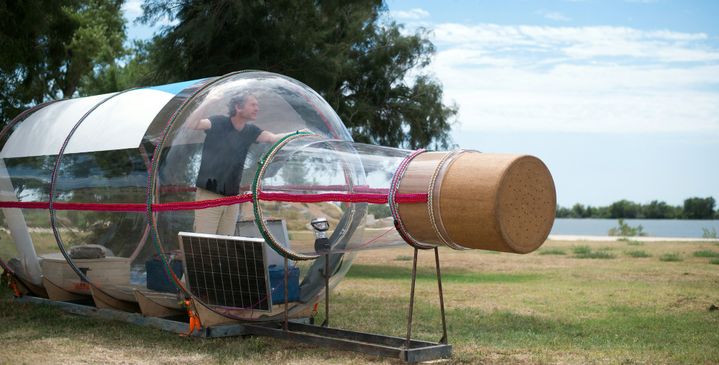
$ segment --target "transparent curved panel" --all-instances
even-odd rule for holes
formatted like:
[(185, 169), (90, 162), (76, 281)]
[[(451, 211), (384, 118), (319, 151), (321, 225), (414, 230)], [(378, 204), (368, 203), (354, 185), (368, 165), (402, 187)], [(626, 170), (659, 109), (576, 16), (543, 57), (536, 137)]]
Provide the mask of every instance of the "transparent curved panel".
[(160, 112), (166, 109), (170, 101), (185, 98), (175, 95), (176, 90), (196, 82), (189, 82), (161, 87), (130, 90), (111, 95), (97, 104), (78, 121), (67, 137), (60, 154), (54, 181), (52, 215), (58, 242), (68, 255), (68, 260), (82, 273), (83, 279), (115, 298), (130, 301), (135, 301), (133, 290), (147, 288), (147, 270), (152, 268), (156, 251), (152, 245), (146, 210), (148, 174), (152, 152), (142, 143), (143, 137)]
[[(387, 202), (387, 198), (394, 173), (402, 161), (409, 155), (410, 151), (384, 147), (352, 143), (348, 141), (327, 140), (318, 136), (309, 136), (295, 139), (286, 144), (265, 163), (258, 185), (259, 203), (259, 212), (263, 220), (281, 219), (287, 222), (289, 242), (284, 242), (283, 237), (272, 236), (273, 240), (301, 254), (318, 255), (326, 251), (341, 252), (375, 248), (404, 243), (395, 230)], [(316, 219), (327, 220), (326, 235), (331, 238), (332, 247), (324, 247), (315, 244), (318, 229), (311, 224)], [(356, 223), (350, 231), (339, 221), (349, 214)]]
[[(305, 85), (283, 76), (262, 72), (242, 72), (224, 77), (207, 84), (193, 96), (171, 122), (160, 143), (155, 158), (157, 162), (152, 172), (152, 202), (155, 206), (153, 220), (158, 245), (163, 256), (183, 261), (179, 232), (261, 238), (260, 230), (255, 223), (250, 191), (260, 160), (278, 140), (299, 130), (307, 130), (326, 138), (351, 140), (350, 135), (332, 108), (317, 94)], [(289, 262), (299, 273), (299, 300), (292, 301), (293, 308), (313, 305), (324, 289), (324, 280), (320, 273), (324, 268), (324, 261), (317, 260), (310, 262)], [(357, 224), (355, 208), (352, 215), (337, 206), (334, 210), (335, 227), (344, 226), (346, 231), (355, 231)], [(296, 221), (282, 217), (268, 220), (268, 226), (279, 236), (292, 236)], [(352, 255), (339, 255), (330, 260), (334, 274), (330, 285), (337, 284), (351, 263)], [(269, 272), (282, 267), (285, 259), (265, 243), (264, 250), (266, 257), (264, 264)], [(247, 313), (217, 305), (213, 309), (229, 317), (246, 318)], [(207, 299), (189, 285), (190, 293), (200, 300)], [(191, 278), (179, 276), (181, 284), (186, 286)], [(367, 207), (361, 207), (362, 215)]]
[[(8, 239), (0, 240), (1, 259), (21, 278), (37, 285), (41, 284), (41, 257), (59, 255), (59, 250), (56, 244), (49, 222), (49, 216), (45, 204), (48, 200), (49, 186), (52, 169), (55, 160), (54, 156), (21, 156), (10, 154), (5, 146), (10, 133), (2, 138), (3, 147), (0, 162), (0, 200), (3, 204), (30, 203), (34, 208), (17, 208), (6, 206), (2, 208), (1, 230), (4, 239), (7, 234)], [(20, 120), (14, 127), (14, 130), (23, 125), (28, 119)]]
[[(38, 105), (21, 113), (4, 128), (0, 137), (0, 209), (0, 258), (5, 266), (14, 272), (18, 278), (32, 284), (40, 285), (42, 281), (41, 255), (52, 255), (59, 254), (50, 226), (46, 207), (51, 171), (55, 159), (51, 156), (44, 156), (35, 149), (41, 148), (35, 141), (44, 115), (48, 115), (46, 109), (51, 108), (58, 112), (57, 103), (53, 101)], [(27, 138), (18, 138), (22, 133), (27, 134)]]
[[(122, 266), (122, 272), (117, 272), (117, 277), (110, 281), (115, 285), (145, 285), (143, 279), (144, 263), (151, 250), (143, 250), (146, 245), (151, 245), (147, 240), (149, 231), (146, 215), (143, 211), (114, 211), (109, 207), (121, 204), (134, 204), (142, 207), (146, 199), (147, 167), (138, 149), (63, 155), (58, 168), (53, 201), (56, 206), (65, 203), (78, 205), (85, 204), (91, 205), (84, 210), (55, 210), (55, 221), (61, 243), (77, 267), (81, 267), (84, 259), (92, 259), (92, 250), (103, 252), (96, 256), (118, 267)], [(92, 275), (88, 275), (88, 280), (99, 287), (107, 286), (108, 282), (95, 282)], [(135, 280), (131, 280), (130, 271), (138, 273), (132, 276)]]

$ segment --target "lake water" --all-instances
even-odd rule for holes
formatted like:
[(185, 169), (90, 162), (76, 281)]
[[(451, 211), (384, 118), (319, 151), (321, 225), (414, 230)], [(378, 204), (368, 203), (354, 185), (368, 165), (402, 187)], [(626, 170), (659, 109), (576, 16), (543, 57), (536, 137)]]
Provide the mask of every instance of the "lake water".
[[(663, 237), (679, 237), (702, 238), (703, 232), (702, 228), (713, 229), (719, 233), (719, 220), (662, 220), (640, 219), (626, 219), (623, 221), (633, 227), (642, 225), (648, 236)], [(618, 219), (564, 219), (556, 219), (550, 234), (557, 235), (576, 235), (607, 236), (610, 229), (618, 226)]]

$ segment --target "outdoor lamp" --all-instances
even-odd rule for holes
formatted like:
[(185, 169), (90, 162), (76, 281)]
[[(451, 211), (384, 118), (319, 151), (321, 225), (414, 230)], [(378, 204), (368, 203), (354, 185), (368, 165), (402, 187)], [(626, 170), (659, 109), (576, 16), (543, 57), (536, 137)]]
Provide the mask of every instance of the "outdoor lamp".
[(315, 245), (315, 252), (326, 252), (330, 250), (331, 246), (329, 239), (327, 237), (326, 233), (329, 228), (329, 223), (326, 218), (322, 217), (313, 219), (310, 223), (315, 231), (315, 238), (316, 236)]

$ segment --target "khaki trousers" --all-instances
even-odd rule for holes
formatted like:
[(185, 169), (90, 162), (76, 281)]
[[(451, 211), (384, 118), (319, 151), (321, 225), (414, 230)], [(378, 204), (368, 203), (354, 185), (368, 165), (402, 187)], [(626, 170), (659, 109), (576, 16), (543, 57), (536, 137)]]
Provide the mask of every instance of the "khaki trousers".
[[(233, 236), (235, 232), (236, 225), (240, 209), (239, 203), (228, 206), (224, 206), (195, 210), (194, 231), (197, 233), (204, 233)], [(197, 187), (195, 200), (199, 201), (223, 198), (224, 196)]]

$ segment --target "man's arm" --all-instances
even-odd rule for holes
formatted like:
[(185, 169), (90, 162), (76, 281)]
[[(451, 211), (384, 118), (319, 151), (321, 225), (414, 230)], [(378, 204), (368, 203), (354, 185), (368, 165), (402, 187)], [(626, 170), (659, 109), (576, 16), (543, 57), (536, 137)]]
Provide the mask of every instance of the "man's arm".
[[(297, 132), (277, 133), (277, 134), (267, 131), (262, 131), (255, 141), (258, 143), (275, 143), (281, 139), (289, 135), (296, 133)], [(299, 131), (304, 131), (309, 132), (309, 129), (303, 129)]]
[(213, 104), (222, 98), (218, 95), (213, 95), (207, 97), (198, 108), (193, 111), (187, 119), (185, 126), (187, 128), (198, 130), (206, 130), (211, 128), (211, 121), (207, 118), (206, 118), (208, 106)]
[(210, 120), (206, 118), (200, 119), (189, 119), (188, 117), (188, 122), (184, 125), (188, 128), (198, 130), (206, 130), (211, 128), (211, 122)]

